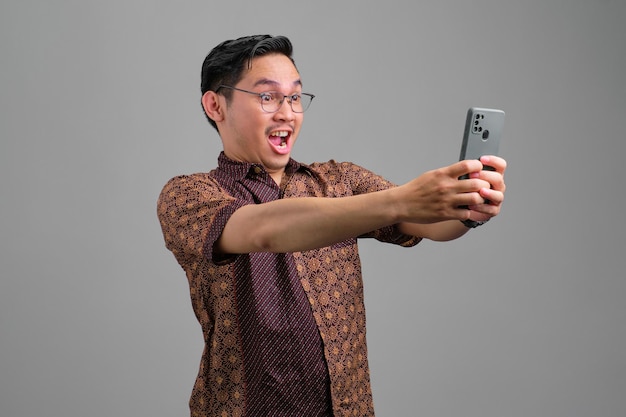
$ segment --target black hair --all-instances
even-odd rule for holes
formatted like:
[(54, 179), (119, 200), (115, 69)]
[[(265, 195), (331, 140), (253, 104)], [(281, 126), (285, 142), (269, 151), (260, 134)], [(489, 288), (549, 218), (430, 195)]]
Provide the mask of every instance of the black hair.
[[(220, 85), (234, 86), (241, 80), (244, 69), (250, 68), (252, 60), (256, 57), (272, 53), (277, 53), (285, 55), (295, 63), (292, 57), (293, 48), (289, 39), (285, 36), (253, 35), (225, 41), (213, 48), (203, 62), (201, 73), (201, 90), (202, 96), (208, 91), (216, 91)], [(224, 95), (229, 102), (232, 95), (232, 90), (224, 89)], [(212, 126), (217, 130), (217, 124), (204, 113)]]

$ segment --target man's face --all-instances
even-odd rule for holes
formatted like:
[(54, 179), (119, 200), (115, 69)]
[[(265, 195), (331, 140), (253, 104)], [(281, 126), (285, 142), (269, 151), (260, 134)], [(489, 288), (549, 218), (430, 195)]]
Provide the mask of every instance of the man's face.
[[(268, 172), (278, 182), (289, 159), (303, 120), (303, 114), (293, 112), (286, 98), (277, 112), (271, 113), (264, 112), (258, 96), (239, 91), (232, 90), (232, 99), (226, 108), (223, 122), (219, 124), (220, 135), (223, 141), (225, 154), (232, 160), (262, 164)], [(274, 91), (286, 96), (301, 92), (301, 80), (297, 70), (289, 58), (281, 54), (270, 54), (253, 59), (251, 67), (244, 72), (244, 76), (234, 87), (258, 93)]]

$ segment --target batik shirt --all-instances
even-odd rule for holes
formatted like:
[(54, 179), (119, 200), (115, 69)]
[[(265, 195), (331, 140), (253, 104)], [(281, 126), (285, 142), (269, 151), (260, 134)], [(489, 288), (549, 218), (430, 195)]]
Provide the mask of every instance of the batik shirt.
[[(261, 165), (231, 161), (222, 153), (218, 159), (218, 168), (210, 172), (175, 177), (166, 184), (158, 200), (158, 212), (167, 248), (172, 251), (188, 278), (193, 309), (203, 331), (205, 346), (198, 375), (190, 399), (191, 416), (258, 417), (265, 415), (304, 416), (374, 416), (367, 355), (363, 285), (356, 237), (319, 249), (283, 254), (259, 253), (231, 255), (215, 254), (213, 248), (230, 216), (240, 207), (250, 204), (260, 204), (282, 198), (311, 197), (344, 197), (389, 189), (395, 184), (353, 163), (332, 161), (307, 165), (290, 160), (279, 187)], [(419, 243), (419, 238), (401, 234), (394, 225), (360, 236), (408, 247)]]

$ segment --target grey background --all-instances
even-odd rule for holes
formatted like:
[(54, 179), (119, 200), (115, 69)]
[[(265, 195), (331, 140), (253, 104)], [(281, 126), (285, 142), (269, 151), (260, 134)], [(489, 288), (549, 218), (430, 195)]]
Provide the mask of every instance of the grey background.
[(220, 41), (253, 33), (285, 34), (292, 39), (306, 90), (317, 94), (293, 156), (305, 162), (333, 159), (354, 161), (399, 183), (457, 159), (466, 109), (470, 106), (498, 107), (508, 112), (501, 151), (509, 163), (507, 200), (500, 218), (451, 244), (425, 242), (410, 250), (369, 242), (362, 243), (373, 387), (378, 416), (625, 416), (626, 410), (626, 311), (624, 191), (626, 143), (626, 3), (620, 0), (464, 1), (311, 2), (105, 1), (3, 1), (0, 7), (0, 215), (0, 416), (5, 417), (60, 416), (187, 416), (187, 404), (202, 350), (201, 331), (192, 313), (185, 276), (163, 244), (154, 203), (163, 184), (174, 175), (212, 169), (222, 145), (205, 120), (199, 107), (199, 69), (206, 52)]

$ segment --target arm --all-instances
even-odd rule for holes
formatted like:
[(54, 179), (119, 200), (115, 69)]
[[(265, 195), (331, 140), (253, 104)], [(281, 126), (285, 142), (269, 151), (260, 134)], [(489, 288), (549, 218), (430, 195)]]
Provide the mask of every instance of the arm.
[[(418, 226), (450, 220), (462, 220), (468, 218), (468, 210), (457, 208), (462, 205), (475, 205), (484, 201), (479, 192), (490, 186), (489, 182), (480, 177), (481, 163), (475, 160), (458, 162), (450, 166), (428, 172), (404, 185), (391, 189), (365, 194), (340, 198), (298, 198), (279, 200), (261, 204), (241, 207), (230, 218), (216, 244), (215, 250), (224, 253), (245, 253), (261, 251), (280, 252), (300, 251), (326, 246), (386, 226), (402, 222), (413, 223), (409, 228), (412, 232), (427, 232), (428, 228)], [(459, 182), (458, 177), (470, 173), (475, 178)]]

